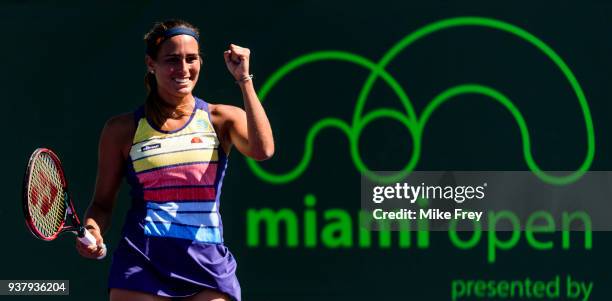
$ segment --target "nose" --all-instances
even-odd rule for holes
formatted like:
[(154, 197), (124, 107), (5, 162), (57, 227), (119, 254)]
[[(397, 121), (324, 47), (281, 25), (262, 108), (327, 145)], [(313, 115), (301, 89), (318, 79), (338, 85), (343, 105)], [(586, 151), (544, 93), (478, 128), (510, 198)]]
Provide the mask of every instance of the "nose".
[(187, 74), (189, 70), (189, 64), (187, 63), (187, 59), (185, 58), (180, 61), (180, 67), (179, 65), (180, 70), (183, 74)]

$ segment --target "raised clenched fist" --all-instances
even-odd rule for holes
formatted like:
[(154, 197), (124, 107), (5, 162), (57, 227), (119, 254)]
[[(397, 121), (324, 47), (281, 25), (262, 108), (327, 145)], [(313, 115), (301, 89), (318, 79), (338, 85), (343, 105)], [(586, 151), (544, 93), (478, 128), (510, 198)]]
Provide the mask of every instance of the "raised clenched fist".
[(233, 44), (230, 44), (228, 48), (224, 53), (224, 57), (226, 65), (230, 73), (231, 73), (235, 80), (241, 80), (249, 76), (249, 66), (250, 50)]

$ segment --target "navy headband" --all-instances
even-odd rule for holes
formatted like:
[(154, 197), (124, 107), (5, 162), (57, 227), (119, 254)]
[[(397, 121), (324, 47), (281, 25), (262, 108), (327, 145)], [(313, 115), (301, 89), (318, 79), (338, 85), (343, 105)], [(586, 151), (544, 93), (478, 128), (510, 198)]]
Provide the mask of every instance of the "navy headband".
[[(179, 35), (188, 35), (193, 37), (199, 44), (199, 40), (198, 36), (195, 31), (185, 27), (174, 27), (163, 32), (163, 35), (156, 40), (155, 42), (155, 46), (159, 45), (164, 41), (174, 36)], [(149, 51), (148, 46), (145, 51), (148, 55)]]
[(188, 28), (182, 27), (175, 27), (165, 31), (163, 35), (164, 39), (164, 40), (174, 36), (183, 34), (191, 36), (195, 38), (198, 43), (199, 43), (199, 39), (196, 33), (192, 30)]

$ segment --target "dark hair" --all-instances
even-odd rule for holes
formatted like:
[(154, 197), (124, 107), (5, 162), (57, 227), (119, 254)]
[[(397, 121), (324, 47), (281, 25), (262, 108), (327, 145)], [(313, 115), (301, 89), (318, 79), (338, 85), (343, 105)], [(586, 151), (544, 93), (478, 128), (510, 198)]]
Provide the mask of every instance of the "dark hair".
[[(176, 19), (172, 19), (161, 22), (157, 22), (144, 36), (144, 40), (146, 47), (146, 54), (155, 60), (164, 41), (165, 37), (165, 32), (170, 29), (178, 27), (183, 27), (192, 30), (196, 35), (196, 40), (199, 39), (199, 30), (194, 26), (188, 22)], [(145, 103), (145, 116), (157, 126), (160, 128), (168, 117), (162, 110), (163, 102), (157, 91), (157, 84), (154, 73), (146, 72), (144, 79), (145, 86), (147, 90), (147, 95)], [(191, 112), (184, 112), (179, 109), (181, 115), (187, 115)]]

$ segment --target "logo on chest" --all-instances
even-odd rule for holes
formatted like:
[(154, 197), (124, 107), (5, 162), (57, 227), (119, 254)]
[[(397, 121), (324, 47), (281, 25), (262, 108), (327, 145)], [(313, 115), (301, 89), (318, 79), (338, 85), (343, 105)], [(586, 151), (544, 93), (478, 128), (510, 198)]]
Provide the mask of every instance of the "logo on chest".
[(200, 147), (208, 148), (215, 147), (217, 142), (214, 136), (206, 135), (197, 135), (199, 136), (194, 136), (186, 140), (186, 142), (194, 147), (195, 147), (202, 148)]
[(157, 144), (146, 145), (142, 147), (141, 148), (141, 152), (149, 151), (150, 150), (158, 149), (162, 146), (161, 145), (160, 143), (155, 143)]

